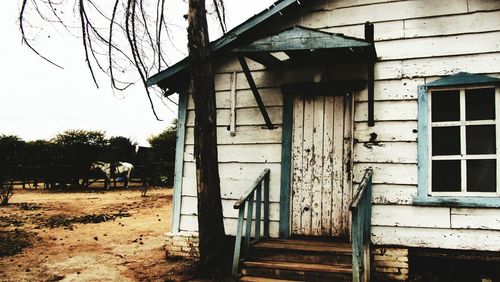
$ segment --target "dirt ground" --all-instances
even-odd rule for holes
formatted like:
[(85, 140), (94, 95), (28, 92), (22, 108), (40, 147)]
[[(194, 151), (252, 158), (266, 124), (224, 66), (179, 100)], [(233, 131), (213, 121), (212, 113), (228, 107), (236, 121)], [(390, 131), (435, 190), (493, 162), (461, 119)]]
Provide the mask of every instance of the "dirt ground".
[(52, 192), (41, 190), (17, 189), (8, 206), (0, 208), (0, 281), (178, 281), (191, 279), (193, 272), (193, 262), (188, 260), (166, 260), (163, 248), (163, 234), (168, 231), (171, 225), (171, 211), (172, 189), (150, 189), (145, 197), (141, 197), (141, 191), (135, 188), (104, 191)]

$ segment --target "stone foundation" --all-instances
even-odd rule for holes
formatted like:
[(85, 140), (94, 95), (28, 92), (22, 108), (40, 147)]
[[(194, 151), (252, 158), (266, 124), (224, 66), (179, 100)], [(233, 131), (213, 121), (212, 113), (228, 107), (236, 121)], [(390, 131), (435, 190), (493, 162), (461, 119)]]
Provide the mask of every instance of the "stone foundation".
[(404, 281), (408, 280), (409, 274), (408, 252), (408, 248), (389, 247), (385, 247), (373, 246), (371, 251), (372, 255), (372, 260), (371, 264), (372, 268), (372, 275), (375, 279), (379, 280), (400, 281)]
[(192, 258), (199, 257), (199, 251), (198, 246), (199, 242), (198, 233), (194, 232), (182, 232), (174, 233), (169, 232), (165, 233), (165, 249), (167, 257), (190, 257)]

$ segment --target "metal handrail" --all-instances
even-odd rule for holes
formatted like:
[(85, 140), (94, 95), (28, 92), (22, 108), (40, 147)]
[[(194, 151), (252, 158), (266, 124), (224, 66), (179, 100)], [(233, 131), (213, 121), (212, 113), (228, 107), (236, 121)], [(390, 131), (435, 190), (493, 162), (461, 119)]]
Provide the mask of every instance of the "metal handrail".
[(370, 247), (371, 225), (371, 193), (373, 172), (372, 168), (368, 168), (365, 173), (361, 182), (354, 196), (350, 206), (352, 221), (351, 237), (352, 239), (352, 256), (353, 278), (353, 282), (365, 281), (369, 281), (370, 263)]
[[(233, 257), (232, 274), (234, 276), (238, 275), (238, 270), (241, 253), (241, 246), (243, 231), (243, 225), (245, 218), (245, 207), (248, 202), (247, 208), (246, 227), (244, 238), (244, 249), (247, 253), (251, 244), (259, 241), (261, 237), (266, 238), (269, 237), (269, 191), (270, 169), (266, 168), (254, 182), (250, 188), (246, 191), (234, 205), (234, 209), (238, 209), (239, 211), (235, 245)], [(264, 214), (263, 218), (264, 224), (263, 236), (261, 236), (261, 216), (262, 194), (264, 194), (263, 204)], [(254, 241), (251, 242), (251, 235), (253, 219), (253, 214), (254, 204), (255, 206), (255, 228)]]

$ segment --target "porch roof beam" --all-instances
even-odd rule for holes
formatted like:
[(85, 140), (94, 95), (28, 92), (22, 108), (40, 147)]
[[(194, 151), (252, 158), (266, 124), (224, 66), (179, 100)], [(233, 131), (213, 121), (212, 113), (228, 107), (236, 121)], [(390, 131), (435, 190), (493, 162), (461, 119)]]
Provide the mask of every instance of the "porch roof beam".
[(254, 81), (244, 56), (238, 56), (238, 59), (251, 89), (260, 111), (263, 117), (266, 124), (267, 129), (274, 129), (276, 128), (272, 123), (266, 109), (259, 92)]

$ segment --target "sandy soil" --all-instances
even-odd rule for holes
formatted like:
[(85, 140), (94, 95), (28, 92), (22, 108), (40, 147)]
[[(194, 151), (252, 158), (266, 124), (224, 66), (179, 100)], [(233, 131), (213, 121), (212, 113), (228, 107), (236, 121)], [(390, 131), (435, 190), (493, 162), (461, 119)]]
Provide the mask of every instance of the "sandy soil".
[(0, 281), (178, 281), (192, 278), (193, 262), (182, 260), (166, 260), (163, 248), (163, 233), (169, 230), (171, 223), (171, 209), (172, 189), (150, 189), (146, 197), (141, 197), (141, 192), (137, 189), (124, 189), (96, 192), (82, 192), (68, 193), (18, 189), (7, 207), (0, 207), (0, 242), (3, 252), (0, 249)]

